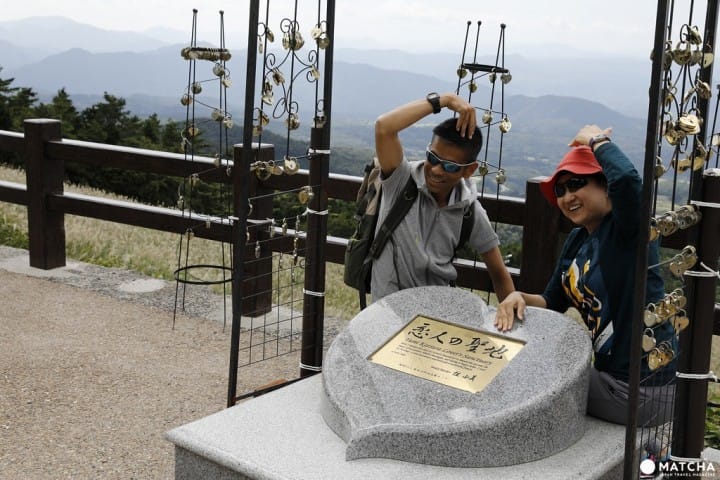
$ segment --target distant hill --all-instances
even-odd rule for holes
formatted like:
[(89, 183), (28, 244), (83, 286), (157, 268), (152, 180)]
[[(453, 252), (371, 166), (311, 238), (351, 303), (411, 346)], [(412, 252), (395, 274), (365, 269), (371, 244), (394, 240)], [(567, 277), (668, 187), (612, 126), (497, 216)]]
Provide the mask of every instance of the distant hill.
[(38, 61), (42, 59), (51, 53), (47, 50), (39, 48), (19, 48), (16, 44), (4, 39), (0, 34), (0, 63), (0, 67), (3, 67), (2, 75), (4, 76), (7, 70), (21, 66), (30, 63)]
[(0, 39), (13, 43), (18, 49), (37, 49), (45, 51), (49, 54), (80, 47), (92, 52), (142, 51), (156, 49), (169, 43), (147, 35), (129, 31), (109, 31), (86, 24), (80, 23), (64, 17), (52, 16), (38, 16), (24, 19), (0, 22)]
[[(642, 159), (650, 62), (646, 59), (613, 58), (582, 58), (574, 51), (562, 57), (547, 55), (508, 55), (504, 62), (514, 78), (505, 88), (504, 109), (514, 126), (504, 138), (502, 158), (497, 143), (499, 135), (495, 125), (483, 133), (490, 136), (489, 148), (482, 156), (494, 165), (501, 164), (509, 172), (505, 192), (513, 194), (523, 193), (525, 178), (549, 173), (566, 150), (567, 143), (580, 126), (590, 122), (614, 128), (614, 138), (639, 166)], [(184, 43), (167, 44), (165, 38), (179, 38), (178, 32), (155, 31), (150, 35), (102, 30), (58, 17), (39, 17), (15, 22), (0, 22), (1, 78), (15, 78), (14, 86), (32, 87), (46, 103), (61, 87), (67, 90), (77, 108), (82, 109), (101, 101), (104, 92), (124, 98), (131, 113), (143, 116), (156, 113), (163, 119), (184, 120), (186, 111), (179, 100), (188, 83), (188, 63), (179, 56)], [(338, 49), (335, 53), (333, 77), (333, 144), (362, 152), (360, 156), (370, 158), (373, 150), (373, 121), (381, 113), (404, 102), (423, 97), (429, 90), (450, 91), (457, 87), (459, 54), (418, 54), (389, 50)], [(234, 84), (228, 91), (228, 105), (238, 125), (242, 124), (246, 59), (245, 49), (232, 49), (233, 56), (228, 64)], [(430, 137), (430, 128), (442, 115), (402, 132), (409, 155), (420, 156)], [(314, 84), (299, 85), (293, 98), (299, 102), (304, 131), (293, 132), (293, 140), (307, 141), (307, 127), (313, 105)], [(343, 160), (349, 156), (335, 155), (332, 170), (342, 173), (358, 174), (362, 166)], [(472, 102), (482, 110), (489, 98), (490, 83), (482, 77)], [(198, 63), (197, 80), (212, 78), (209, 64)], [(280, 132), (285, 128), (281, 119), (273, 119), (268, 127), (270, 132)], [(477, 58), (479, 63), (493, 63), (495, 59), (488, 55)], [(208, 100), (218, 95), (208, 90)], [(495, 103), (503, 100), (496, 91)], [(279, 59), (285, 51), (277, 51)]]
[[(179, 30), (157, 29), (142, 33), (105, 30), (60, 17), (33, 17), (24, 20), (0, 21), (0, 62), (4, 75), (11, 74), (42, 93), (53, 92), (65, 85), (72, 94), (98, 93), (97, 86), (90, 90), (83, 85), (80, 76), (64, 70), (74, 70), (91, 76), (117, 79), (118, 88), (110, 88), (111, 84), (101, 89), (126, 97), (137, 94), (168, 96), (168, 89), (158, 85), (171, 86), (185, 69), (184, 63), (178, 60), (179, 49), (185, 44), (185, 34)], [(593, 56), (592, 61), (578, 52), (553, 48), (518, 51), (509, 42), (503, 64), (513, 73), (513, 81), (507, 86), (507, 93), (532, 96), (551, 95), (573, 96), (600, 102), (629, 116), (643, 117), (647, 110), (646, 101), (650, 63), (648, 58)], [(456, 69), (461, 60), (461, 51), (442, 53), (410, 53), (397, 50), (359, 49), (341, 48), (335, 51), (336, 69), (342, 74), (341, 64), (347, 65), (347, 73), (376, 87), (376, 95), (394, 98), (394, 94), (383, 91), (389, 87), (406, 87), (408, 94), (417, 92), (412, 83), (391, 85), (404, 78), (376, 76), (377, 70), (404, 72), (418, 75), (417, 80), (425, 83), (421, 90), (448, 88), (454, 89), (457, 85)], [(244, 47), (231, 47), (236, 51), (231, 64), (236, 83), (244, 79)], [(481, 52), (476, 61), (480, 63), (494, 63), (495, 52)], [(112, 56), (97, 57), (91, 54), (122, 53), (115, 63)], [(54, 68), (51, 76), (37, 76), (47, 72), (51, 64)], [(77, 48), (88, 53), (83, 57)], [(58, 55), (47, 62), (42, 59)], [(344, 102), (337, 100), (340, 109)]]
[[(548, 95), (559, 95), (585, 98), (602, 103), (629, 116), (643, 117), (647, 112), (647, 91), (649, 83), (651, 63), (648, 58), (618, 57), (595, 57), (590, 61), (578, 52), (570, 52), (560, 55), (532, 55), (525, 51), (505, 56), (504, 64), (512, 73), (513, 79), (507, 88), (509, 93), (533, 96)], [(457, 84), (456, 70), (461, 60), (462, 52), (421, 54), (390, 50), (338, 49), (335, 57), (349, 63), (370, 64), (381, 68), (392, 69), (433, 76)], [(495, 64), (495, 55), (480, 55), (476, 63)]]
[[(147, 107), (132, 110), (140, 114), (156, 112), (175, 117), (184, 116), (184, 110), (179, 101), (186, 88), (188, 77), (188, 63), (179, 56), (183, 45), (173, 45), (146, 52), (93, 53), (83, 49), (73, 49), (49, 56), (39, 61), (13, 69), (3, 70), (3, 77), (15, 78), (15, 84), (31, 87), (46, 98), (64, 87), (72, 96), (97, 95), (106, 92), (129, 99), (134, 98), (148, 101)], [(374, 118), (392, 105), (423, 96), (431, 89), (446, 91), (454, 89), (456, 85), (428, 76), (396, 70), (384, 70), (370, 65), (350, 64), (336, 60), (334, 67), (334, 81), (333, 110), (336, 114), (359, 119)], [(242, 108), (246, 58), (244, 54), (234, 54), (228, 64), (234, 84), (228, 92), (229, 104), (236, 112)], [(308, 95), (314, 95), (314, 88), (306, 84), (306, 89), (299, 89), (295, 94), (300, 103), (307, 105)], [(197, 80), (213, 78), (206, 63), (197, 67)], [(176, 105), (176, 108), (153, 110), (156, 103), (166, 106)]]
[(48, 56), (39, 61), (1, 72), (7, 77), (14, 77), (16, 84), (31, 87), (40, 93), (54, 93), (63, 87), (72, 95), (100, 94), (107, 92), (117, 96), (126, 96), (138, 94), (167, 97), (174, 96), (179, 100), (187, 80), (188, 70), (187, 63), (180, 56), (181, 46), (173, 46), (138, 53), (127, 51), (117, 52), (93, 53), (85, 49), (75, 48)]

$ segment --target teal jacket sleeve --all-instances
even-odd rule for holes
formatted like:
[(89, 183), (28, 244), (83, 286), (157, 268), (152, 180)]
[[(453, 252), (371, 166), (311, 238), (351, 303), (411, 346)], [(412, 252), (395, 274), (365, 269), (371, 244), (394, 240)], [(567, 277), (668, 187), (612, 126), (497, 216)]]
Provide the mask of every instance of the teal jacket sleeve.
[(595, 152), (595, 156), (602, 168), (608, 184), (608, 195), (612, 203), (612, 214), (615, 218), (617, 241), (627, 244), (636, 242), (640, 220), (642, 181), (640, 176), (634, 166), (620, 148), (611, 142), (599, 146)]

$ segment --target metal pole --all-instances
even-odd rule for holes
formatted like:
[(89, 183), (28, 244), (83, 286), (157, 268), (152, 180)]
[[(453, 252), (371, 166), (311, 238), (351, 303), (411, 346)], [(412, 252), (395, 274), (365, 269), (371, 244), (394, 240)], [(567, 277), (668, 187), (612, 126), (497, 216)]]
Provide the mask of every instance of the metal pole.
[(654, 193), (654, 170), (657, 147), (656, 145), (659, 119), (661, 108), (661, 84), (666, 25), (668, 20), (668, 1), (659, 0), (657, 8), (649, 100), (645, 148), (645, 157), (643, 173), (643, 185), (640, 218), (645, 226), (641, 227), (637, 240), (637, 249), (635, 269), (633, 319), (631, 336), (629, 368), (629, 398), (625, 442), (624, 479), (635, 479), (639, 473), (635, 452), (636, 451), (637, 415), (642, 355), (641, 342), (643, 328), (643, 315), (648, 265), (647, 259), (649, 235), (649, 221)]
[(243, 132), (243, 143), (241, 147), (235, 146), (234, 151), (232, 172), (233, 184), (233, 213), (237, 217), (233, 223), (232, 236), (233, 240), (232, 251), (232, 321), (227, 406), (233, 406), (236, 400), (237, 390), (238, 357), (242, 308), (242, 289), (244, 270), (244, 255), (246, 244), (247, 218), (248, 212), (249, 168), (253, 158), (252, 131), (257, 53), (257, 29), (259, 18), (259, 0), (251, 0), (249, 10), (247, 52), (247, 64)]
[[(691, 324), (681, 337), (681, 355), (678, 366), (678, 372), (683, 373), (705, 374), (709, 373), (717, 277), (713, 276), (702, 277), (688, 276), (688, 315), (691, 320)], [(676, 389), (675, 420), (673, 431), (672, 454), (677, 457), (690, 458), (699, 458), (704, 447), (704, 438), (708, 385), (707, 380), (697, 380), (679, 379)], [(720, 209), (713, 207), (701, 209), (703, 216), (700, 224), (697, 248), (698, 262), (694, 270), (705, 271), (698, 267), (701, 262), (711, 270), (717, 271), (720, 252)], [(703, 186), (703, 201), (720, 205), (720, 169), (705, 170)]]
[[(705, 20), (705, 28), (703, 36), (705, 46), (709, 46), (714, 55), (714, 49), (718, 16), (718, 0), (708, 1)], [(704, 121), (700, 123), (700, 131), (695, 138), (695, 142), (705, 144), (705, 140), (707, 136), (709, 107), (710, 100), (699, 95), (697, 97), (697, 108), (699, 112), (703, 112)], [(701, 198), (703, 185), (701, 181), (703, 174), (701, 170), (693, 171), (689, 198), (694, 199)], [(715, 62), (713, 62), (709, 65), (700, 69), (700, 79), (710, 85), (712, 85), (712, 75)]]
[[(691, 323), (689, 327), (680, 337), (680, 356), (678, 362), (678, 372), (703, 374), (709, 371), (715, 304), (715, 290), (716, 282), (714, 278), (689, 277), (686, 287), (686, 295), (688, 299), (688, 313)], [(706, 381), (679, 379), (676, 389), (675, 409), (671, 450), (674, 457), (699, 458), (704, 446), (705, 420), (708, 386)], [(691, 241), (696, 247), (698, 255), (698, 263), (702, 262), (713, 270), (717, 270), (720, 216), (717, 208), (702, 209), (703, 217), (699, 228), (692, 231)], [(695, 200), (701, 198), (708, 202), (720, 203), (720, 171), (714, 169), (694, 172), (691, 184), (690, 199)], [(704, 43), (714, 49), (718, 12), (718, 1), (708, 1), (705, 22)], [(709, 99), (698, 98), (698, 109), (706, 119), (695, 140), (704, 143), (706, 134)], [(700, 70), (700, 79), (711, 85), (712, 79), (712, 64)], [(700, 174), (705, 178), (701, 182)]]
[(312, 127), (310, 150), (323, 153), (315, 154), (311, 157), (309, 171), (309, 184), (319, 186), (309, 206), (306, 253), (305, 290), (303, 308), (303, 324), (301, 344), (300, 375), (304, 377), (318, 373), (322, 368), (324, 321), (325, 263), (325, 246), (327, 233), (327, 215), (323, 214), (328, 208), (327, 190), (329, 175), (329, 154), (330, 138), (334, 35), (335, 0), (329, 0), (326, 9), (326, 33), (330, 41), (325, 51), (325, 65), (323, 85), (323, 112), (325, 116), (325, 121), (321, 128)]

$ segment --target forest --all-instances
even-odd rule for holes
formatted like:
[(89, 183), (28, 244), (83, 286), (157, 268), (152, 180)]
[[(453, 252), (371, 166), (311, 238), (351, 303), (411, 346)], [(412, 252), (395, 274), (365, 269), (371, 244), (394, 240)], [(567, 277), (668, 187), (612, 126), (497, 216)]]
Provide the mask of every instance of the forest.
[[(48, 118), (61, 120), (63, 138), (176, 153), (183, 153), (181, 138), (184, 123), (169, 119), (161, 120), (156, 113), (142, 118), (128, 110), (124, 99), (105, 92), (102, 101), (78, 111), (69, 94), (61, 88), (48, 103), (40, 102), (36, 93), (30, 88), (13, 85), (14, 78), (2, 78), (2, 71), (0, 67), (0, 130), (23, 132), (23, 120), (30, 118)], [(162, 176), (142, 172), (92, 167), (70, 162), (66, 167), (66, 181), (72, 184), (88, 186), (126, 197), (145, 204), (172, 207), (176, 205), (183, 185), (183, 178)], [(355, 146), (332, 146), (332, 171), (360, 176), (364, 165), (373, 157), (372, 149)], [(350, 202), (329, 199), (328, 234), (340, 237), (349, 237), (355, 228), (354, 205)], [(221, 185), (202, 183), (193, 193), (193, 210), (210, 214), (221, 212), (225, 209)], [(507, 261), (510, 266), (520, 266), (521, 227), (496, 225)], [(302, 157), (306, 152), (307, 143), (292, 139), (287, 146), (289, 154)], [(0, 163), (23, 169), (23, 160), (15, 155), (0, 152)], [(236, 124), (228, 132), (228, 145), (242, 142), (242, 126)], [(263, 134), (263, 142), (284, 146), (288, 140), (267, 130)], [(219, 124), (208, 119), (201, 134), (213, 139)], [(283, 218), (282, 202), (275, 202), (275, 217)], [(457, 254), (464, 258), (475, 258), (475, 253), (465, 249)]]

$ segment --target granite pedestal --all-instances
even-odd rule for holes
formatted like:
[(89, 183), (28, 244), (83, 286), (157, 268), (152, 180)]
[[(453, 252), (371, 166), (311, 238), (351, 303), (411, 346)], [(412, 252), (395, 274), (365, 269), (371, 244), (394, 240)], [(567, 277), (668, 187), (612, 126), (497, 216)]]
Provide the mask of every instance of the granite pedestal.
[[(585, 331), (569, 318), (531, 308), (525, 322), (517, 326), (508, 336), (526, 341), (525, 348), (479, 393), (471, 394), (378, 365), (369, 365), (365, 357), (418, 313), (490, 331), (493, 314), (475, 295), (456, 289), (433, 287), (400, 292), (372, 305), (354, 320), (332, 345), (322, 373), (167, 432), (167, 437), (175, 446), (176, 458), (175, 479), (207, 478), (284, 480), (367, 479), (522, 479), (533, 478), (574, 479), (609, 479), (622, 477), (625, 428), (584, 416), (589, 346)], [(476, 455), (480, 462), (462, 460)], [(413, 418), (406, 410), (424, 414)], [(432, 462), (419, 458), (424, 452)]]
[[(575, 443), (583, 434), (591, 355), (590, 341), (585, 329), (567, 317), (545, 309), (528, 309), (525, 321), (500, 337), (500, 341), (522, 340), (525, 344), (517, 355), (479, 393), (471, 393), (369, 361), (368, 357), (396, 333), (414, 338), (406, 324), (418, 314), (493, 334), (499, 333), (493, 324), (495, 315), (477, 295), (462, 289), (446, 287), (423, 287), (400, 291), (373, 304), (356, 316), (334, 341), (324, 359), (323, 376), (325, 392), (322, 414), (329, 426), (348, 444), (347, 459), (380, 457), (445, 466), (478, 467), (513, 465), (551, 456)], [(443, 331), (424, 333), (422, 344), (432, 355), (434, 346), (449, 349), (448, 338), (433, 338)], [(459, 354), (480, 358), (482, 349), (469, 352), (459, 336)]]

